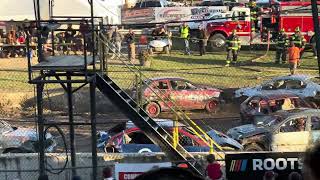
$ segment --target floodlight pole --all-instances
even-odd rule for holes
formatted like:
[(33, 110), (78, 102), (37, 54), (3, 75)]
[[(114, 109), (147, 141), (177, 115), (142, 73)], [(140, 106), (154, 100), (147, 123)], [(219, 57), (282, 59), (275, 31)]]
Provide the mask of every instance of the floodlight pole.
[(316, 45), (317, 57), (318, 65), (319, 77), (320, 75), (320, 33), (319, 22), (318, 9), (317, 4), (317, 0), (311, 0), (312, 10), (313, 19), (314, 27), (315, 37), (314, 37), (316, 41)]

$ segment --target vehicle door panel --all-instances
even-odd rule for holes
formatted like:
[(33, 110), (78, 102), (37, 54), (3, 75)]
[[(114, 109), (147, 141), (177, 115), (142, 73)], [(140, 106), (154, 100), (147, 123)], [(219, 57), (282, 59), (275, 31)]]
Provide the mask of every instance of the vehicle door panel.
[(157, 98), (157, 100), (160, 105), (163, 111), (164, 110), (169, 109), (173, 105), (171, 101), (170, 102), (170, 97), (171, 89), (168, 80), (161, 80), (154, 82), (152, 85), (152, 87), (154, 91), (153, 95), (156, 100)]
[(183, 109), (189, 110), (192, 109), (200, 109), (202, 104), (200, 94), (201, 96), (201, 93), (199, 89), (187, 89), (187, 83), (184, 81), (179, 81), (171, 81), (170, 82), (172, 89), (171, 93), (170, 94), (170, 98), (175, 102), (177, 106)]
[(139, 153), (156, 152), (161, 152), (161, 150), (159, 146), (154, 144), (123, 144), (121, 148), (122, 148), (122, 152), (125, 153)]
[(311, 117), (311, 128), (310, 126), (311, 132), (311, 136), (309, 145), (310, 144), (319, 143), (320, 141), (320, 115), (316, 115)]
[[(273, 136), (272, 138), (271, 149), (274, 151), (281, 152), (304, 151), (306, 150), (310, 136), (310, 134), (308, 130), (307, 129), (307, 123), (308, 119), (307, 116), (303, 116), (305, 117), (293, 118), (285, 121)], [(304, 123), (304, 130), (302, 131), (297, 130), (297, 119), (301, 119), (299, 118), (303, 118), (305, 122)]]

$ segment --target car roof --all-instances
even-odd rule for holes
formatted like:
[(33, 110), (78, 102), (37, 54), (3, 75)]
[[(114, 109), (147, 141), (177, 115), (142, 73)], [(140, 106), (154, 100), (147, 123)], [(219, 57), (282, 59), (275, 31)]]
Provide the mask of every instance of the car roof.
[(293, 93), (287, 93), (289, 92), (283, 93), (276, 93), (272, 92), (268, 93), (264, 92), (263, 94), (258, 94), (252, 97), (259, 97), (271, 100), (277, 99), (288, 98), (295, 98), (293, 97), (299, 98), (299, 96)]
[(304, 81), (312, 78), (316, 76), (312, 76), (300, 74), (295, 74), (297, 75), (289, 75), (276, 77), (271, 80), (289, 79), (296, 80)]
[[(173, 127), (173, 120), (169, 119), (154, 119), (154, 121), (162, 127)], [(128, 121), (126, 124), (126, 128), (128, 129), (131, 128), (136, 127), (134, 123), (132, 121)], [(187, 127), (187, 126), (179, 122), (177, 123), (178, 127)]]

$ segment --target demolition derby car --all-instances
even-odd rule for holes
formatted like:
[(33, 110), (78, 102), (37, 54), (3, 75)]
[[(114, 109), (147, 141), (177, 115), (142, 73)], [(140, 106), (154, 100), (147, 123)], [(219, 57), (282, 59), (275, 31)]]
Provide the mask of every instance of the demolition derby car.
[[(152, 142), (145, 134), (130, 121), (126, 122), (128, 123), (123, 123), (116, 126), (108, 131), (109, 132), (101, 131), (99, 133), (99, 139), (98, 148), (104, 148), (105, 153), (106, 152), (137, 153), (157, 152), (161, 152), (160, 147)], [(183, 124), (178, 123), (179, 133), (179, 144), (183, 146), (187, 151), (192, 152), (209, 152), (209, 147), (198, 137), (193, 133), (191, 129)], [(242, 146), (236, 141), (232, 139), (220, 132), (215, 130), (211, 130), (206, 133), (225, 150), (241, 150)], [(156, 119), (157, 123), (169, 132), (173, 132), (173, 121), (165, 119)]]
[[(146, 86), (142, 87), (142, 99), (144, 104), (144, 108), (147, 113), (152, 117), (156, 117), (162, 112), (166, 111), (170, 111), (170, 107), (178, 107), (184, 110), (189, 110), (204, 109), (210, 112), (216, 111), (217, 107), (221, 100), (221, 96), (222, 90), (211, 87), (203, 86), (199, 86), (195, 85), (189, 81), (181, 78), (166, 77), (157, 78), (147, 79), (144, 84)], [(137, 96), (135, 88), (133, 91), (133, 97)]]
[(301, 152), (305, 151), (308, 146), (320, 140), (320, 109), (314, 109), (302, 108), (300, 109), (295, 109), (287, 111), (280, 111), (276, 113), (272, 116), (267, 116), (263, 122), (256, 125), (250, 124), (244, 125), (230, 129), (227, 133), (227, 135), (236, 140), (244, 146), (244, 150), (249, 151), (274, 151), (285, 152), (294, 151)]
[[(0, 121), (0, 131), (1, 137), (0, 142), (1, 146), (0, 147), (0, 151), (3, 153), (33, 153), (38, 152), (38, 136), (36, 130), (28, 128), (24, 128), (14, 127), (4, 121)], [(53, 152), (57, 145), (55, 140), (53, 136), (49, 133), (47, 133), (45, 139), (46, 137), (45, 143), (46, 151), (49, 152)]]
[(320, 96), (320, 85), (317, 83), (320, 82), (318, 78), (305, 75), (290, 75), (288, 76), (284, 76), (273, 78), (273, 79), (262, 84), (254, 87), (242, 88), (235, 91), (235, 98), (246, 97), (250, 97), (258, 94), (262, 94), (268, 92), (277, 93), (281, 94), (282, 93), (293, 93), (298, 95), (304, 98), (310, 97), (315, 98), (319, 98)]
[(250, 97), (246, 100), (240, 105), (240, 117), (242, 122), (245, 123), (251, 123), (255, 124), (259, 122), (259, 120), (263, 119), (264, 117), (281, 110), (287, 110), (295, 108), (315, 108), (315, 106), (309, 103), (298, 96), (291, 93), (283, 94), (266, 93), (262, 95), (255, 95), (251, 97)]

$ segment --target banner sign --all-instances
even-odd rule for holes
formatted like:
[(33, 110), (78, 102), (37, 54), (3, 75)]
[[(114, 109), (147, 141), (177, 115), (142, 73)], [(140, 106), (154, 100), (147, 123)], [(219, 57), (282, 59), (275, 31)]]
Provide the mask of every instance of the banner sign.
[(159, 7), (155, 8), (155, 16), (156, 22), (178, 21), (202, 20), (207, 19), (213, 18), (217, 18), (220, 14), (221, 17), (223, 13), (226, 13), (228, 7), (224, 6), (209, 6), (207, 7), (165, 7), (163, 8)]
[(154, 12), (154, 8), (141, 8), (137, 9), (126, 9), (122, 10), (121, 15), (122, 20), (121, 20), (123, 24), (128, 24), (145, 23), (150, 23), (154, 21), (155, 19)]
[(264, 173), (268, 171), (273, 171), (278, 174), (278, 179), (288, 179), (289, 174), (294, 171), (300, 173), (302, 168), (302, 160), (303, 152), (273, 152), (275, 153), (269, 152), (271, 153), (249, 153), (227, 154), (225, 155), (226, 169), (226, 176), (228, 180), (237, 180), (241, 179), (252, 180), (263, 179)]
[(228, 6), (210, 6), (206, 7), (156, 7), (132, 9), (123, 9), (121, 13), (122, 17), (122, 23), (125, 24), (149, 23), (157, 23), (173, 21), (183, 21), (202, 20), (218, 18), (225, 16), (227, 11)]
[(167, 167), (171, 167), (173, 163), (169, 162), (165, 162), (163, 163), (123, 163), (115, 164), (115, 174), (116, 180), (132, 180), (136, 178), (138, 176), (154, 168)]

